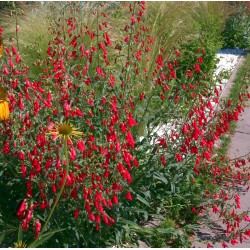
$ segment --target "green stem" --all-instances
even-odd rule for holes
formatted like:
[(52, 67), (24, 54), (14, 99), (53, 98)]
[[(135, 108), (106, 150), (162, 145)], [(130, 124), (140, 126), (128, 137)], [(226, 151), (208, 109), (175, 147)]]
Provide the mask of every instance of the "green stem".
[(18, 32), (18, 27), (17, 14), (17, 10), (15, 5), (15, 18), (16, 32), (16, 36), (17, 48), (19, 52), (19, 47)]
[(100, 62), (99, 53), (100, 49), (99, 48), (99, 16), (98, 7), (97, 9), (96, 18), (96, 22), (97, 28), (96, 26), (97, 36), (96, 34), (97, 40), (96, 38), (97, 45), (96, 43), (97, 53), (98, 67), (100, 66)]
[(68, 150), (67, 139), (68, 138), (66, 135), (64, 138), (64, 154), (66, 162), (66, 166), (64, 178), (63, 183), (59, 192), (56, 197), (56, 200), (54, 204), (47, 217), (44, 225), (43, 226), (39, 236), (33, 243), (32, 243), (27, 247), (32, 247), (33, 244), (38, 241), (38, 238), (42, 236), (42, 235), (46, 229), (47, 226), (51, 218), (58, 203), (60, 199), (63, 192), (64, 188), (66, 184), (67, 177), (69, 170)]

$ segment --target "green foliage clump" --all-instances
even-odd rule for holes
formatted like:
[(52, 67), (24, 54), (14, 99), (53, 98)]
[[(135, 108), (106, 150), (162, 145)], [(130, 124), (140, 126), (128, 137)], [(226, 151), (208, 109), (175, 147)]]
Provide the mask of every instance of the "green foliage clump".
[(226, 22), (225, 27), (222, 33), (223, 39), (223, 48), (239, 48), (243, 49), (245, 48), (249, 48), (250, 44), (250, 16), (248, 7), (245, 2), (239, 3), (238, 4), (239, 6), (237, 10), (232, 13), (229, 17)]
[(12, 4), (12, 2), (8, 1), (0, 1), (0, 10), (3, 10), (11, 8)]

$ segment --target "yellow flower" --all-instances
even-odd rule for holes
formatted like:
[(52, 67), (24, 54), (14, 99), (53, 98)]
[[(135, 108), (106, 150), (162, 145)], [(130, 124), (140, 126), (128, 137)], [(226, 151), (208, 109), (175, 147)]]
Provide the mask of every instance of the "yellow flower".
[(21, 241), (16, 242), (14, 244), (14, 248), (25, 248), (28, 246), (26, 244)]
[(9, 116), (9, 109), (8, 102), (6, 101), (1, 101), (0, 104), (0, 121), (4, 121), (8, 120)]
[(5, 90), (1, 87), (0, 88), (0, 121), (3, 121), (8, 120), (9, 116), (9, 108), (7, 100), (6, 102), (6, 97), (7, 95)]
[(83, 134), (83, 132), (79, 132), (77, 128), (75, 128), (69, 124), (65, 123), (58, 125), (54, 125), (52, 129), (51, 127), (49, 134), (50, 134), (55, 137), (53, 138), (56, 139), (59, 137), (63, 137), (63, 138), (71, 136), (82, 136)]

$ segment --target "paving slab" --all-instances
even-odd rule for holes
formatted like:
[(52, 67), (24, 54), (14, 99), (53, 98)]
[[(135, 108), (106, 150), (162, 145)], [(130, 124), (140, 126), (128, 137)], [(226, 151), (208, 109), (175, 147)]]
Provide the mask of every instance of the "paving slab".
[[(231, 139), (230, 146), (229, 145), (228, 155), (230, 158), (234, 158), (243, 157), (249, 153), (250, 151), (250, 101), (248, 101), (247, 106), (244, 112), (239, 116), (239, 120), (237, 123), (237, 127), (235, 132)], [(239, 194), (241, 202), (241, 211), (250, 211), (250, 190), (243, 192)], [(238, 244), (234, 246), (230, 245), (230, 248), (250, 248), (250, 239), (246, 240), (244, 240), (242, 244)], [(245, 226), (250, 223), (242, 222), (241, 227)]]

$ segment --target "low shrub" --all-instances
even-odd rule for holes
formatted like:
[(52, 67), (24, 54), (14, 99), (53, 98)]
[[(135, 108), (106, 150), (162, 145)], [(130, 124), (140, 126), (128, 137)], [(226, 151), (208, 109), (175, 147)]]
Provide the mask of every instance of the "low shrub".
[(250, 16), (249, 7), (247, 2), (239, 2), (237, 3), (233, 3), (230, 5), (237, 5), (235, 6), (230, 6), (235, 9), (234, 10), (232, 14), (228, 17), (227, 22), (226, 20), (224, 31), (222, 32), (223, 42), (223, 48), (239, 48), (244, 49), (249, 48), (250, 44)]

